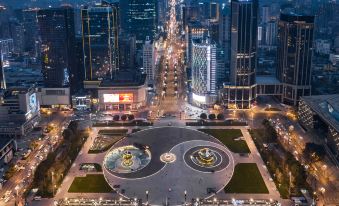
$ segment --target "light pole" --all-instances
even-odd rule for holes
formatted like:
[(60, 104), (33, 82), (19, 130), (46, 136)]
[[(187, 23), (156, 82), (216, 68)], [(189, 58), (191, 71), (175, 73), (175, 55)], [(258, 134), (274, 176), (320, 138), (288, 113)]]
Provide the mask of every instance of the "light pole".
[(150, 191), (146, 190), (146, 205), (148, 205), (149, 197), (149, 192)]
[(186, 206), (187, 196), (187, 191), (185, 190), (184, 192), (185, 204)]

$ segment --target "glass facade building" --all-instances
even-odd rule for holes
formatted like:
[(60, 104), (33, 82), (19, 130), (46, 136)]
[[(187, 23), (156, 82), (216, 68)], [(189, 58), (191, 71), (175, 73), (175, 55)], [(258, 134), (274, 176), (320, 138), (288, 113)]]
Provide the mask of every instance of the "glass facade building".
[(277, 62), (277, 77), (283, 85), (282, 102), (293, 105), (297, 105), (298, 101), (301, 96), (307, 96), (311, 94), (311, 74), (312, 60), (313, 44), (314, 22), (314, 16), (300, 15), (290, 11), (281, 13), (280, 20), (278, 24), (278, 39)]
[(96, 5), (98, 6), (85, 8), (81, 10), (82, 28), (82, 36), (83, 52), (84, 58), (83, 58), (85, 74), (85, 80), (90, 81), (102, 80), (108, 78), (112, 79), (112, 77), (119, 67), (118, 44), (118, 12), (116, 7), (112, 6)]
[(74, 57), (75, 53), (74, 48), (75, 41), (74, 22), (74, 12), (73, 8), (69, 7), (63, 7), (59, 8), (42, 9), (38, 11), (38, 20), (40, 32), (41, 40), (41, 50), (42, 66), (42, 70), (45, 86), (50, 87), (61, 87), (69, 85), (69, 73), (71, 73), (74, 68)]
[(258, 0), (233, 0), (231, 3), (231, 29), (230, 33), (231, 41), (230, 64), (230, 84), (225, 87), (223, 98), (228, 106), (242, 109), (250, 108), (256, 97), (255, 90), (255, 83), (256, 85), (255, 75), (257, 64), (257, 51), (258, 9)]
[(199, 106), (209, 105), (215, 103), (216, 98), (217, 94), (217, 81), (216, 77), (217, 69), (217, 62), (216, 57), (217, 49), (216, 45), (208, 41), (194, 40), (192, 46), (192, 87), (193, 103)]
[(138, 48), (141, 49), (144, 42), (149, 35), (151, 41), (156, 34), (158, 21), (158, 9), (157, 5), (159, 0), (124, 0), (119, 2), (120, 9), (121, 29), (128, 35), (134, 35), (136, 38), (136, 43)]

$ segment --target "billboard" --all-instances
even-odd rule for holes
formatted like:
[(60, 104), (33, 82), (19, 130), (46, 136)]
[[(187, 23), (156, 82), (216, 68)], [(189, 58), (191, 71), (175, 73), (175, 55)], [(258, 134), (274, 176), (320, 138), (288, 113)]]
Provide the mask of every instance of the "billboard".
[(38, 111), (39, 109), (39, 103), (37, 99), (36, 93), (34, 93), (30, 95), (29, 98), (29, 111), (33, 112), (33, 113)]
[(104, 103), (129, 103), (133, 102), (133, 94), (131, 93), (124, 93), (122, 94), (103, 94)]

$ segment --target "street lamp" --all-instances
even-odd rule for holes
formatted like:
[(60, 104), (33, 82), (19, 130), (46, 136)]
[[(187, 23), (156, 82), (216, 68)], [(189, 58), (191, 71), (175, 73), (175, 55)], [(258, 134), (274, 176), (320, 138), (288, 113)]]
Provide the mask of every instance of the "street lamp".
[(185, 204), (186, 206), (187, 196), (187, 191), (185, 190), (184, 192)]
[(146, 190), (146, 203), (148, 206), (149, 196), (149, 192), (150, 191)]

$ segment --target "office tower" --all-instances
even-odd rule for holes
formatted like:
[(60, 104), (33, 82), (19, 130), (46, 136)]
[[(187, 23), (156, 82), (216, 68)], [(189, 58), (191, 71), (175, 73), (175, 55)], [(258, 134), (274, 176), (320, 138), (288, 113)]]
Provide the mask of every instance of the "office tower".
[(136, 36), (136, 43), (138, 49), (142, 49), (142, 46), (147, 36), (149, 36), (151, 41), (155, 37), (157, 29), (158, 19), (158, 13), (157, 6), (158, 0), (120, 0), (120, 15), (122, 32), (126, 34)]
[(37, 14), (38, 10), (36, 9), (26, 9), (21, 11), (21, 17), (24, 30), (24, 51), (29, 53), (32, 57), (36, 57), (36, 58), (40, 56), (40, 47), (39, 28)]
[(166, 0), (158, 0), (158, 19), (159, 25), (163, 25), (166, 21), (167, 12), (168, 8), (168, 1)]
[(311, 77), (312, 59), (313, 43), (314, 21), (314, 16), (299, 14), (289, 11), (281, 13), (278, 25), (278, 30), (277, 73), (277, 77), (283, 84), (282, 102), (293, 105), (297, 105), (298, 101), (301, 96), (307, 96), (311, 94)]
[(69, 85), (69, 73), (72, 73), (74, 66), (74, 47), (75, 42), (74, 25), (74, 10), (70, 7), (65, 7), (45, 9), (38, 11), (38, 20), (40, 32), (41, 40), (41, 46), (42, 70), (45, 86), (50, 87), (61, 87)]
[(21, 22), (16, 18), (11, 18), (9, 21), (9, 28), (10, 36), (13, 40), (14, 50), (15, 53), (19, 53), (23, 52), (24, 48), (24, 28)]
[(119, 67), (118, 44), (118, 14), (117, 10), (114, 6), (96, 5), (98, 6), (84, 8), (81, 12), (82, 24), (83, 50), (84, 54), (84, 58), (85, 80), (90, 81), (102, 80), (106, 78), (112, 79), (112, 77)]
[(263, 5), (261, 8), (261, 12), (262, 10), (261, 15), (262, 13), (261, 19), (261, 23), (265, 24), (270, 21), (271, 18), (270, 13), (270, 6), (268, 5)]
[(196, 39), (203, 39), (203, 37), (207, 35), (208, 29), (203, 26), (200, 22), (195, 21), (193, 22), (189, 22), (187, 26), (186, 27), (185, 37), (186, 47), (186, 58), (187, 64), (189, 68), (191, 67), (192, 59), (192, 41)]
[(224, 61), (226, 65), (229, 65), (230, 57), (230, 20), (231, 22), (230, 14), (230, 7), (225, 5), (225, 6), (221, 8), (219, 26), (219, 46), (220, 44), (223, 49), (224, 55)]
[(136, 53), (136, 40), (135, 36), (123, 36), (123, 35), (119, 37), (119, 56), (120, 70), (127, 70), (132, 69), (132, 70), (136, 69), (136, 59), (135, 61)]
[(214, 2), (210, 2), (209, 18), (210, 19), (214, 21), (219, 21), (220, 14), (219, 3)]
[(278, 32), (277, 26), (277, 22), (273, 20), (267, 22), (265, 32), (266, 32), (265, 37), (265, 42), (266, 46), (270, 47), (275, 46), (276, 46), (277, 38), (277, 30)]
[(149, 84), (153, 84), (154, 80), (154, 46), (151, 40), (147, 37), (145, 42), (143, 46), (143, 68), (146, 74), (147, 82)]
[(231, 5), (231, 39), (230, 74), (230, 85), (227, 92), (226, 98), (229, 106), (243, 109), (246, 108), (250, 108), (256, 97), (255, 88), (256, 81), (255, 80), (255, 73), (257, 65), (257, 38), (258, 28), (257, 24), (258, 8), (258, 4), (257, 0), (232, 0)]
[(203, 42), (200, 38), (192, 41), (192, 95), (193, 103), (197, 105), (202, 107), (213, 104), (215, 103), (217, 94), (217, 86), (216, 71), (217, 67), (216, 52), (216, 44), (210, 42), (209, 38)]

